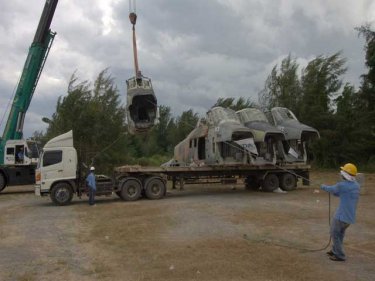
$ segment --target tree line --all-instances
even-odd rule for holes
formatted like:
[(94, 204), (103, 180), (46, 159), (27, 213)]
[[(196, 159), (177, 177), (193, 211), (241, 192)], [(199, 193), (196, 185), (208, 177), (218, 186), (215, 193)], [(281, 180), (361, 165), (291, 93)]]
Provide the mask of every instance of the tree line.
[[(341, 52), (326, 56), (320, 55), (308, 62), (307, 66), (301, 69), (296, 59), (289, 55), (283, 59), (280, 65), (275, 65), (265, 81), (264, 88), (258, 95), (258, 103), (246, 97), (236, 98), (219, 98), (213, 106), (222, 106), (238, 110), (248, 107), (257, 107), (265, 111), (277, 106), (286, 107), (293, 111), (300, 121), (315, 128), (320, 132), (321, 138), (312, 144), (314, 166), (327, 168), (341, 165), (347, 162), (353, 162), (363, 168), (375, 170), (375, 33), (369, 25), (357, 27), (358, 35), (365, 37), (365, 61), (368, 72), (361, 75), (360, 89), (342, 80), (346, 70), (346, 61)], [(127, 164), (158, 165), (169, 160), (173, 155), (174, 146), (186, 137), (199, 120), (199, 115), (190, 109), (177, 116), (173, 116), (170, 107), (163, 105), (159, 106), (160, 116), (159, 123), (148, 133), (141, 135), (131, 135), (127, 133), (125, 109), (121, 103), (119, 91), (107, 69), (101, 72), (93, 84), (88, 81), (81, 82), (74, 74), (70, 79), (66, 95), (58, 99), (55, 112), (50, 119), (44, 118), (48, 125), (46, 132), (35, 132), (34, 137), (44, 143), (51, 138), (70, 130), (74, 131), (74, 140), (80, 159), (88, 165), (93, 164), (104, 172), (109, 172), (115, 166)]]

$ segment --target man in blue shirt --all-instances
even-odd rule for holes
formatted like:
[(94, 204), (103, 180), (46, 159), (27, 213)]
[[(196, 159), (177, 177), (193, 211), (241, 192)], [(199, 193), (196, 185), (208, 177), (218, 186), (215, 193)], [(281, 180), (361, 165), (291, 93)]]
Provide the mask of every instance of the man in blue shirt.
[(24, 149), (25, 148), (21, 147), (17, 155), (18, 163), (23, 163), (24, 159)]
[(321, 185), (321, 189), (331, 193), (335, 196), (339, 197), (340, 199), (339, 205), (335, 213), (331, 226), (331, 236), (333, 243), (332, 250), (327, 253), (330, 259), (334, 261), (345, 261), (346, 257), (342, 246), (346, 230), (349, 226), (351, 224), (355, 223), (357, 203), (359, 198), (360, 191), (360, 187), (355, 177), (357, 174), (357, 167), (349, 162), (342, 167), (340, 173), (343, 180), (331, 186)]
[(88, 187), (89, 191), (89, 205), (95, 205), (95, 198), (96, 188), (95, 173), (94, 175), (95, 168), (91, 166), (90, 171), (86, 179), (86, 183)]

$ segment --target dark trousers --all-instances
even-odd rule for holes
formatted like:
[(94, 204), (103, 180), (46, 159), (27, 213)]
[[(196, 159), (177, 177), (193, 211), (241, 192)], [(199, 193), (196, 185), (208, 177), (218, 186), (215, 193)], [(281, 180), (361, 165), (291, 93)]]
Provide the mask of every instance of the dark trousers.
[(95, 196), (96, 190), (91, 188), (89, 188), (89, 203), (90, 205), (94, 205), (95, 203)]

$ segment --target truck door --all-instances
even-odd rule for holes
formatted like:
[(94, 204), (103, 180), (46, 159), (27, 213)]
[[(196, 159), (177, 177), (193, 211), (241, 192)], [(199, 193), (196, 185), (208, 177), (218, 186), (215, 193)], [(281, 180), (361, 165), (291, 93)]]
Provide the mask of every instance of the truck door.
[(40, 167), (42, 176), (41, 181), (42, 189), (44, 189), (43, 187), (47, 186), (49, 187), (56, 179), (60, 179), (63, 178), (64, 170), (64, 165), (62, 160), (62, 156), (63, 154), (62, 150), (49, 150), (44, 152), (42, 155), (42, 159)]

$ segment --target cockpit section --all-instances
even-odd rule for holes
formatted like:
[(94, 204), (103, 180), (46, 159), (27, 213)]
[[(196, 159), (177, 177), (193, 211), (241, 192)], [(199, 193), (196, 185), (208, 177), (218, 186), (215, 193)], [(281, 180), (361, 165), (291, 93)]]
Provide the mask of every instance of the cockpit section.
[(144, 77), (138, 78), (134, 77), (127, 80), (127, 115), (129, 131), (131, 133), (138, 133), (145, 132), (150, 129), (156, 124), (157, 120), (157, 100), (152, 87), (151, 79)]
[(270, 122), (282, 131), (285, 135), (286, 143), (284, 143), (284, 147), (285, 151), (288, 151), (287, 160), (289, 162), (294, 162), (296, 161), (308, 163), (311, 160), (309, 156), (309, 144), (316, 139), (320, 138), (319, 132), (315, 129), (311, 127), (299, 122), (293, 112), (286, 108), (280, 107), (276, 107), (271, 109), (267, 116)]

